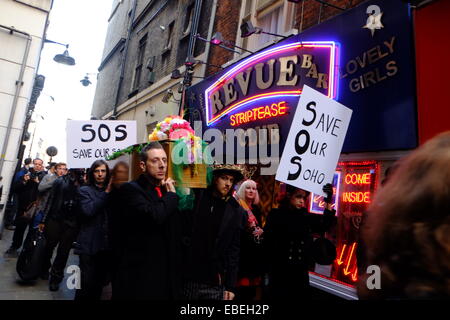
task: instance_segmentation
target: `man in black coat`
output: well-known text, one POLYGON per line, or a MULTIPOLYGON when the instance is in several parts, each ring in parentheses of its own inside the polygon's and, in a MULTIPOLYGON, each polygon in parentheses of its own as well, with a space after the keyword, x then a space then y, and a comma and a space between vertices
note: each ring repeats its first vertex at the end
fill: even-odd
POLYGON ((83 182, 83 172, 79 169, 70 169, 67 175, 60 176, 54 181, 46 208, 44 210, 44 218, 39 226, 39 230, 44 232, 47 241, 44 254, 41 278, 45 279, 49 276, 49 291, 58 291, 64 276, 64 272, 73 242, 75 241, 79 230, 78 220, 79 210, 79 196, 78 191, 83 182), (53 262, 51 260, 56 246, 57 252, 53 262))
POLYGON ((25 232, 29 223, 29 218, 24 215, 31 204, 37 199, 38 193, 38 186, 40 182, 46 174, 44 170, 42 159, 37 158, 33 160, 33 168, 30 168, 27 172, 23 171, 24 174, 13 183, 13 191, 17 193, 18 203, 18 209, 15 221, 15 229, 11 246, 11 247, 4 253, 13 257, 17 257, 17 251, 22 245, 25 232))
POLYGON ((178 211, 178 197, 175 192, 174 181, 166 176, 168 158, 163 148, 158 142, 152 142, 143 149, 140 155, 140 166, 143 172, 137 180, 122 185, 117 193, 116 203, 121 203, 121 208, 113 213, 114 245, 115 269, 112 285, 112 299, 139 299, 164 300, 177 298, 179 287, 177 280, 180 274, 179 268, 181 264, 176 259, 181 254, 177 251, 175 222, 178 211))
POLYGON ((187 248, 187 261, 185 273, 185 282, 183 290, 184 299, 195 300, 233 300, 239 263, 240 243, 240 236, 245 224, 245 214, 242 208, 232 195, 236 183, 243 178, 239 166, 229 165, 215 166, 213 183, 209 188, 196 194, 196 202, 193 212, 184 215, 187 220, 187 231, 184 242, 187 248))

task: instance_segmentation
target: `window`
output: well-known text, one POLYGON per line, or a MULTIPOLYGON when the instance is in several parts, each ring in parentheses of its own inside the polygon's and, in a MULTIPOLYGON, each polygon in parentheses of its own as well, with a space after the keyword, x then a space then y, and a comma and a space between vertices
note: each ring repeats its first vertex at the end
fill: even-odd
MULTIPOLYGON (((272 33, 277 34, 281 34, 285 32, 282 27, 283 23, 283 16, 282 11, 283 7, 279 5, 279 7, 275 9, 269 13, 261 17, 258 22, 258 27, 262 28, 263 31, 272 33)), ((261 33, 258 40, 259 44, 262 45, 272 40, 279 39, 279 37, 261 33)))
POLYGON ((186 13, 183 29, 183 36, 185 36, 189 34, 191 30, 193 16, 194 10, 194 4, 192 4, 188 6, 187 11, 187 15, 186 13))
POLYGON ((140 82, 142 71, 145 52, 145 49, 147 41, 147 34, 143 36, 139 42, 138 54, 136 62, 136 65, 134 73, 133 88, 134 90, 139 89, 140 82))
MULTIPOLYGON (((292 31, 294 20, 295 4, 293 3, 282 0, 243 0, 242 2, 240 18, 241 23, 249 20, 254 26, 262 29, 263 31, 282 35, 285 35, 292 31)), ((280 37, 264 34, 255 34, 245 38, 241 38, 241 33, 238 29, 236 44, 252 51, 256 51, 268 45, 270 45, 273 40, 279 40, 280 37)))
POLYGON ((166 44, 164 49, 168 50, 171 49, 171 48, 173 37, 174 22, 173 21, 169 24, 168 29, 168 35, 166 44))

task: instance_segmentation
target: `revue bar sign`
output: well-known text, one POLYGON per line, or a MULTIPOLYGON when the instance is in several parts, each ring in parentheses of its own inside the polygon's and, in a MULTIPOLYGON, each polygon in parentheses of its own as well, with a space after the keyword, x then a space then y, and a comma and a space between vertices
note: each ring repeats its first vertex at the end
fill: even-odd
MULTIPOLYGON (((224 74, 205 90, 205 95, 207 122, 208 127, 228 114, 233 126, 262 118, 260 110, 255 117, 255 107, 261 107, 277 105, 288 97, 298 97, 301 93, 301 88, 306 84, 313 87, 330 98, 336 97, 338 76, 337 64, 338 58, 338 47, 336 43, 331 41, 323 41, 319 42, 298 42, 277 46, 253 55, 239 63, 224 74), (260 102, 270 99, 267 103, 260 102)), ((285 114, 276 112, 272 107, 265 118, 285 114)))

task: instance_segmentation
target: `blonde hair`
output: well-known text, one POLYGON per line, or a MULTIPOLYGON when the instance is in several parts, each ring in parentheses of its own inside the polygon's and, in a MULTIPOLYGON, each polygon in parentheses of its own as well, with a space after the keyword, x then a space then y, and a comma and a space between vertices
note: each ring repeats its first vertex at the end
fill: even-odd
POLYGON ((249 179, 249 180, 244 181, 240 186, 236 194, 237 194, 238 198, 245 201, 245 191, 246 187, 251 185, 255 187, 256 189, 256 193, 255 198, 253 202, 253 204, 258 204, 260 200, 259 195, 259 193, 257 189, 257 185, 255 181, 249 179))

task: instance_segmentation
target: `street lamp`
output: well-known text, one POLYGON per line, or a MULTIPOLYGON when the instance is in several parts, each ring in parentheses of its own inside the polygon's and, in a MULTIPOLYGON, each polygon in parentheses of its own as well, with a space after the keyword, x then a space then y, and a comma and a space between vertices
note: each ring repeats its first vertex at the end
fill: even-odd
POLYGON ((253 34, 259 34, 261 33, 276 36, 285 39, 286 37, 281 35, 264 31, 263 30, 263 29, 258 27, 254 27, 252 23, 250 21, 246 21, 242 23, 240 27, 241 33, 241 37, 244 38, 249 36, 253 34))
POLYGON ((254 53, 254 52, 248 50, 237 46, 232 44, 227 41, 224 41, 222 36, 220 32, 216 32, 213 37, 209 40, 206 39, 201 37, 200 34, 196 34, 195 36, 196 38, 205 42, 209 42, 222 48, 235 53, 241 54, 241 53, 233 49, 222 44, 223 43, 227 44, 231 44, 232 46, 247 52, 254 53))
POLYGON ((65 49, 64 53, 55 55, 54 60, 53 58, 54 61, 62 64, 71 66, 75 65, 75 59, 69 55, 68 50, 69 44, 65 44, 54 41, 47 39, 45 39, 44 42, 49 43, 58 44, 66 47, 66 51, 65 49))
POLYGON ((185 62, 185 66, 188 67, 193 66, 198 63, 203 64, 214 67, 218 68, 223 69, 223 67, 211 64, 205 62, 200 60, 196 60, 193 56, 188 56, 185 62))
POLYGON ((91 84, 93 83, 89 80, 89 75, 96 75, 99 73, 86 73, 85 77, 81 80, 80 81, 82 85, 86 87, 90 85, 91 84))

